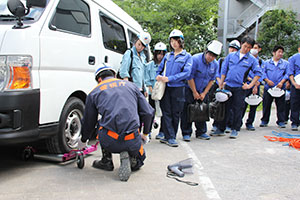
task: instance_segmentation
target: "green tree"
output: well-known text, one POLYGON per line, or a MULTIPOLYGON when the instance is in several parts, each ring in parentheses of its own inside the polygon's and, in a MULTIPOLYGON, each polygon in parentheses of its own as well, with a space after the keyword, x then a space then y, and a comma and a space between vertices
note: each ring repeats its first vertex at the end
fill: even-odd
POLYGON ((300 24, 297 19, 297 15, 294 11, 280 10, 271 10, 266 13, 262 18, 262 27, 259 32, 258 38, 258 42, 262 45, 262 50, 261 54, 263 58, 268 58, 272 57, 272 50, 275 45, 282 45, 285 49, 284 58, 286 59, 292 55, 297 52, 298 45, 300 40, 300 24))
POLYGON ((157 42, 161 41, 168 44, 168 37, 170 32, 174 29, 178 29, 183 32, 185 39, 185 49, 191 53, 197 53, 205 50, 206 44, 213 39, 217 38, 217 34, 216 24, 218 16, 218 0, 186 0, 184 1, 180 0, 112 0, 117 4, 142 25, 142 27, 150 33, 152 37, 151 45, 154 46, 157 42))

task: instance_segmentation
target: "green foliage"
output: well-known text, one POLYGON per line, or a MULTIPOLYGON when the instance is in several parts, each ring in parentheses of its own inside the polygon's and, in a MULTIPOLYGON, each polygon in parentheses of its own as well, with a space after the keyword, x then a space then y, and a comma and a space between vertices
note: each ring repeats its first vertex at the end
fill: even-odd
POLYGON ((286 59, 292 55, 297 52, 297 50, 300 40, 300 23, 297 19, 297 15, 294 11, 278 10, 271 10, 264 15, 262 19, 262 27, 260 31, 259 30, 258 41, 262 45, 262 50, 260 54, 264 58, 268 58, 272 57, 272 50, 275 45, 282 45, 285 49, 284 58, 286 59))
POLYGON ((185 39, 185 49, 192 54, 205 50, 206 44, 213 39, 217 39, 217 32, 216 25, 218 14, 218 0, 186 0, 184 1, 176 0, 112 0, 117 4, 142 25, 142 27, 150 33, 152 37, 152 43, 151 41, 152 48, 157 42, 161 41, 168 44, 168 37, 170 32, 174 29, 178 29, 183 32, 185 39))

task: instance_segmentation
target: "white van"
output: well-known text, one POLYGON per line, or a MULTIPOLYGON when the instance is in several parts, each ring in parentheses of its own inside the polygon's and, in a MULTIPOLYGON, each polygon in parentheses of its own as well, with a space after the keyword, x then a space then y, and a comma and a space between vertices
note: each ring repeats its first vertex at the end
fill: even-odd
POLYGON ((141 26, 129 15, 110 0, 29 0, 25 1, 15 0, 1 0, 0 5, 0 145, 16 143, 22 143, 47 138, 46 142, 48 150, 53 153, 66 152, 77 146, 77 140, 80 135, 81 124, 86 96, 96 84, 94 77, 94 73, 101 63, 109 63, 117 69, 120 65, 122 56, 127 49, 131 47, 138 33, 142 31, 141 26), (13 14, 22 17, 17 19, 13 14))

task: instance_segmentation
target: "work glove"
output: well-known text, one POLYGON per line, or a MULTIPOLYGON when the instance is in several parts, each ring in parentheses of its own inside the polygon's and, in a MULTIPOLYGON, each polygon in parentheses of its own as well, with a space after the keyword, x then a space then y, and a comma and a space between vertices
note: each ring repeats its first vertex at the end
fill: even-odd
POLYGON ((82 150, 86 148, 87 147, 88 139, 86 142, 82 142, 81 140, 81 136, 78 140, 78 147, 76 147, 80 150, 82 150))
POLYGON ((144 144, 144 145, 148 143, 149 142, 150 142, 149 134, 141 134, 142 140, 144 144))

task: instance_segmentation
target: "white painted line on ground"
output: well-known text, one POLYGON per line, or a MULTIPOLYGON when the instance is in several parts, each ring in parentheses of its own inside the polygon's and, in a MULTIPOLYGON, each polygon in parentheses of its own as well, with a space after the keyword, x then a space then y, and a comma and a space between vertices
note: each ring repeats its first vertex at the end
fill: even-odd
POLYGON ((186 142, 179 141, 180 145, 187 151, 188 156, 192 158, 194 162, 194 166, 198 173, 199 179, 200 184, 205 192, 208 199, 213 200, 221 200, 221 199, 212 182, 208 176, 203 172, 203 168, 204 169, 200 161, 194 152, 186 142))

